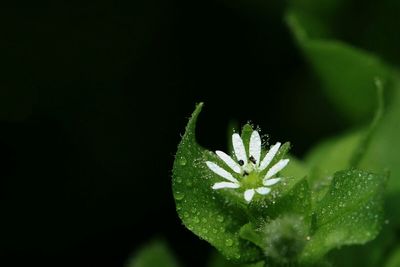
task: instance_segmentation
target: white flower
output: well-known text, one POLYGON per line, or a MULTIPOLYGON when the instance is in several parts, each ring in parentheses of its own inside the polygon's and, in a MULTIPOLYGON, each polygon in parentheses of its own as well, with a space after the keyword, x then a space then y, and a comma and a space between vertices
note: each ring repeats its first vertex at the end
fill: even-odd
POLYGON ((271 190, 269 187, 279 182, 281 178, 274 177, 278 172, 285 168, 289 161, 289 159, 282 159, 272 166, 269 166, 282 144, 278 142, 270 148, 262 160, 261 159, 261 150, 262 148, 260 135, 257 131, 253 131, 250 138, 248 155, 247 153, 242 139, 239 134, 236 133, 232 135, 232 141, 236 160, 222 151, 215 151, 216 155, 232 170, 228 171, 211 161, 207 161, 206 164, 210 170, 223 178, 225 178, 227 181, 215 183, 211 188, 216 190, 226 188, 236 189, 240 188, 244 193, 244 198, 248 203, 252 200, 256 192, 262 195, 267 195, 271 190))

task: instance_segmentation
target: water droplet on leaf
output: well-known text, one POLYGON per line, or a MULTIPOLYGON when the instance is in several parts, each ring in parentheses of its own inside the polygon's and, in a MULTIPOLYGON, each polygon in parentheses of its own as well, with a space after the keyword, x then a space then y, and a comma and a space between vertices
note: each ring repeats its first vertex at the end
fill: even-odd
POLYGON ((185 157, 180 157, 178 160, 179 165, 184 166, 185 166, 187 162, 185 157))
POLYGON ((232 246, 233 244, 233 240, 231 239, 226 239, 225 244, 227 246, 232 246))
POLYGON ((181 200, 185 197, 184 193, 180 192, 181 191, 176 191, 175 194, 175 199, 177 200, 181 200))

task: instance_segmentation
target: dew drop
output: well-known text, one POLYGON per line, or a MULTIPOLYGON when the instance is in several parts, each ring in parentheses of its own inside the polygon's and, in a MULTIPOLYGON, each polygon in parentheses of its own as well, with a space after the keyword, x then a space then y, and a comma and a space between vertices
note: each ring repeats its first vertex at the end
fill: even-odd
POLYGON ((225 241, 225 245, 230 247, 231 246, 233 245, 233 240, 231 239, 226 239, 225 241))
POLYGON ((181 200, 185 197, 184 193, 180 192, 181 191, 176 191, 175 194, 175 199, 177 200, 181 200))
POLYGON ((185 166, 187 162, 185 157, 180 157, 178 160, 179 165, 184 166, 185 166))

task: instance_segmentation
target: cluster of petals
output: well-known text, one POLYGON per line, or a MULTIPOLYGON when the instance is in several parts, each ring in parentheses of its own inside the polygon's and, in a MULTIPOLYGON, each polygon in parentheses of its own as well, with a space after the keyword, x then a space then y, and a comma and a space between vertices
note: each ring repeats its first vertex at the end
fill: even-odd
POLYGON ((234 158, 221 151, 215 151, 216 155, 229 167, 229 171, 215 163, 210 161, 206 161, 206 164, 210 170, 219 176, 225 179, 226 181, 215 183, 211 188, 216 190, 226 188, 235 189, 242 188, 244 191, 244 198, 248 203, 252 200, 255 194, 266 195, 271 191, 270 185, 271 186, 279 182, 282 178, 273 177, 288 165, 289 159, 282 159, 273 165, 270 166, 280 147, 281 143, 278 142, 270 148, 261 161, 262 141, 258 131, 253 131, 250 138, 248 152, 240 135, 235 132, 232 136, 232 142, 235 156, 234 158), (261 177, 263 185, 255 188, 243 188, 242 178, 256 171, 259 174, 266 171, 265 175, 261 177))

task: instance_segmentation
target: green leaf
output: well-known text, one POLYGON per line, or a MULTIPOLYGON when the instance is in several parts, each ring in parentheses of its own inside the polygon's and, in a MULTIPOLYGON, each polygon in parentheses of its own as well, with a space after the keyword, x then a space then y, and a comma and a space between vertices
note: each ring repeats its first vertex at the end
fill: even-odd
POLYGON ((376 81, 377 89, 377 96, 378 100, 375 115, 369 127, 365 127, 361 129, 344 134, 340 136, 328 139, 319 144, 313 149, 308 154, 304 159, 311 170, 308 177, 313 193, 313 200, 316 201, 320 200, 324 195, 328 189, 331 182, 333 173, 339 170, 348 169, 352 167, 357 167, 363 159, 376 130, 382 118, 383 110, 383 87, 379 80, 376 81))
POLYGON ((219 162, 219 159, 212 153, 204 149, 197 144, 195 137, 195 127, 197 118, 202 108, 202 104, 198 104, 190 120, 177 151, 173 169, 173 181, 172 185, 178 214, 185 226, 194 233, 214 246, 227 258, 239 262, 255 262, 261 258, 261 253, 258 247, 240 237, 239 232, 241 227, 249 221, 246 214, 246 209, 240 206, 243 201, 242 195, 238 196, 235 190, 221 190, 217 192, 211 188, 214 183, 221 180, 215 175, 211 174, 205 163, 207 160, 219 162))
POLYGON ((366 172, 353 169, 353 170, 342 171, 335 173, 329 191, 321 201, 316 208, 313 226, 313 233, 302 254, 302 262, 312 262, 319 259, 333 248, 337 248, 344 245, 359 244, 363 244, 375 238, 380 231, 383 213, 382 200, 386 178, 385 176, 366 172))
POLYGON ((249 223, 245 225, 240 229, 240 236, 244 239, 250 241, 259 247, 262 248, 264 247, 264 243, 262 238, 262 234, 261 236, 260 233, 254 230, 255 227, 250 223, 249 223))
POLYGON ((400 247, 398 247, 390 256, 385 266, 386 267, 399 267, 400 265, 400 247))
POLYGON ((369 146, 365 153, 365 155, 361 161, 360 166, 362 168, 376 172, 389 171, 391 172, 391 178, 388 185, 388 193, 392 195, 400 193, 400 158, 398 154, 400 150, 400 126, 399 122, 400 114, 400 80, 398 78, 392 99, 392 103, 387 109, 381 122, 378 126, 369 146))
POLYGON ((365 132, 364 130, 358 130, 336 137, 327 139, 316 146, 306 155, 305 160, 311 170, 308 179, 311 188, 314 193, 314 196, 317 200, 325 194, 328 189, 332 179, 332 175, 338 170, 350 168, 350 162, 355 152, 360 144, 365 132))
POLYGON ((157 240, 148 244, 137 252, 128 262, 125 266, 128 267, 161 267, 159 266, 168 267, 178 267, 180 266, 177 262, 165 243, 164 241, 157 240))
MULTIPOLYGON (((311 193, 307 182, 304 178, 300 182, 296 183, 286 195, 282 195, 268 203, 269 205, 264 210, 264 216, 268 218, 276 218, 279 216, 286 214, 295 214, 303 217, 304 221, 310 222, 311 218, 311 193)), ((281 186, 285 187, 284 182, 281 186)))
POLYGON ((376 91, 374 83, 374 79, 378 77, 385 83, 389 83, 392 74, 390 69, 377 57, 362 50, 332 39, 312 38, 308 37, 307 29, 303 28, 301 18, 304 17, 297 14, 302 12, 297 10, 292 10, 287 17, 287 21, 297 40, 306 58, 309 62, 322 84, 321 88, 342 115, 354 121, 364 120, 369 118, 374 110, 376 95, 376 91))
POLYGON ((364 141, 366 135, 368 135, 368 131, 364 129, 350 132, 337 137, 327 139, 319 144, 306 155, 305 162, 309 165, 310 171, 309 175, 307 178, 313 193, 312 196, 313 203, 317 202, 323 198, 328 190, 333 178, 333 174, 338 170, 348 169, 348 168, 352 167, 351 162, 355 154, 360 150, 362 146, 367 145, 364 141))
POLYGON ((333 262, 333 266, 348 267, 358 266, 369 267, 384 266, 387 261, 387 255, 389 250, 393 249, 393 244, 396 244, 396 238, 395 234, 386 222, 381 231, 376 239, 362 246, 351 246, 345 247, 339 250, 333 250, 330 254, 329 252, 328 258, 333 262))
POLYGON ((264 263, 263 261, 257 262, 259 263, 247 264, 238 264, 231 261, 229 261, 219 253, 216 251, 214 252, 213 252, 211 257, 207 266, 210 267, 264 267, 264 263))

